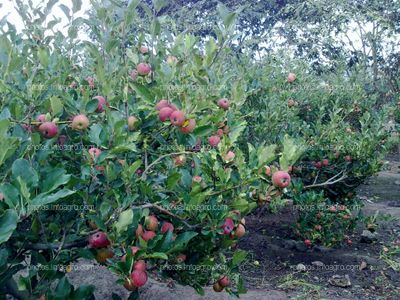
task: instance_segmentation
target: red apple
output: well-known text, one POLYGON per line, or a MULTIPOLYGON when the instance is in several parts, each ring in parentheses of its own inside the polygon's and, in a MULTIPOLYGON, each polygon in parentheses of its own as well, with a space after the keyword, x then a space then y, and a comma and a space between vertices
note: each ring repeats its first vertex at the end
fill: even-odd
POLYGON ((92 248, 101 248, 109 246, 111 244, 107 237, 106 233, 100 231, 93 234, 89 237, 89 247, 92 248))
POLYGON ((139 236, 142 236, 144 232, 143 227, 141 224, 138 224, 138 226, 135 233, 136 233, 136 238, 139 238, 139 236))
POLYGON ((283 171, 276 171, 272 176, 272 181, 273 185, 280 188, 284 188, 290 185, 291 179, 290 175, 287 172, 283 171))
POLYGON ((232 218, 226 218, 224 224, 222 226, 224 232, 223 233, 224 235, 228 235, 233 231, 234 227, 234 223, 232 218))
POLYGON ((130 278, 126 278, 123 286, 129 291, 134 291, 138 288, 135 286, 134 287, 132 280, 130 278))
POLYGON ((224 98, 220 99, 219 99, 217 103, 218 106, 223 109, 226 110, 228 109, 230 105, 230 101, 228 99, 224 98))
POLYGON ((134 81, 136 81, 138 73, 136 70, 132 70, 130 74, 131 79, 134 81))
POLYGON ((186 260, 187 256, 184 254, 179 254, 176 258, 176 262, 178 263, 182 263, 186 260))
POLYGON ((42 123, 46 122, 46 114, 39 114, 41 115, 37 116, 36 121, 42 123))
POLYGON ((224 133, 223 129, 218 129, 216 133, 219 137, 223 137, 224 133))
POLYGON ((57 135, 58 131, 58 128, 56 124, 52 122, 44 122, 39 126, 39 130, 44 137, 47 138, 52 138, 57 135))
POLYGON ((185 134, 189 134, 189 133, 193 132, 194 129, 196 125, 196 121, 193 119, 188 119, 190 120, 186 120, 183 124, 181 128, 180 126, 180 131, 185 134))
POLYGON ((93 159, 97 158, 101 155, 102 151, 100 149, 93 147, 88 150, 89 153, 93 159))
POLYGON ((213 147, 217 146, 220 142, 220 137, 216 135, 214 135, 210 137, 209 136, 208 141, 209 145, 213 147))
POLYGON ((226 155, 225 153, 224 159, 226 162, 230 162, 234 160, 235 157, 235 153, 232 151, 228 151, 226 155))
POLYGON ((228 127, 227 125, 223 127, 223 130, 224 134, 228 134, 230 130, 229 125, 228 127))
POLYGON ((161 228, 161 233, 163 234, 167 232, 168 231, 169 231, 173 232, 174 228, 173 224, 169 222, 164 222, 161 228))
POLYGON ((307 240, 304 240, 304 244, 308 247, 309 247, 313 244, 312 243, 309 239, 305 239, 307 240))
POLYGON ((72 129, 77 130, 85 130, 89 125, 89 119, 84 114, 80 114, 80 115, 75 116, 72 121, 71 125, 72 129))
POLYGON ((146 264, 144 260, 139 260, 135 262, 133 267, 134 269, 135 270, 146 271, 146 264))
POLYGON ((98 101, 98 105, 96 111, 97 112, 99 113, 104 112, 106 106, 108 106, 108 104, 106 100, 103 96, 96 96, 94 97, 93 98, 93 99, 97 99, 98 101))
POLYGON ((175 166, 181 167, 179 166, 183 166, 186 162, 186 158, 185 155, 180 155, 176 157, 175 158, 174 160, 175 166))
POLYGON ((146 231, 141 235, 143 236, 141 236, 144 241, 148 241, 152 239, 156 236, 156 233, 153 231, 146 231))
POLYGON ((139 270, 135 270, 131 273, 130 278, 131 276, 132 285, 136 287, 140 287, 144 285, 145 285, 146 281, 147 283, 148 278, 147 273, 143 271, 139 270))
POLYGON ((271 173, 271 168, 268 166, 264 166, 264 172, 267 176, 271 176, 272 172, 271 173))
POLYGON ((160 121, 164 122, 168 119, 169 119, 171 115, 174 111, 171 107, 164 107, 160 109, 159 113, 159 117, 160 121))
POLYGON ((172 125, 177 126, 182 126, 185 120, 185 116, 184 112, 177 110, 178 111, 174 111, 170 116, 170 120, 172 125))
POLYGON ((193 176, 192 180, 193 182, 200 183, 202 181, 202 177, 197 175, 193 176))
POLYGON ((142 54, 146 54, 150 51, 149 50, 147 47, 143 46, 142 45, 139 49, 139 50, 142 54))
POLYGON ((322 161, 322 165, 326 167, 327 166, 329 165, 329 160, 327 159, 323 159, 322 161))
POLYGON ((333 213, 337 211, 335 206, 330 206, 328 209, 328 211, 333 213))
POLYGON ((291 83, 295 81, 296 79, 296 75, 293 73, 289 73, 287 79, 288 82, 291 83))
POLYGON ((314 161, 314 166, 318 169, 322 168, 322 162, 320 161, 316 161, 315 163, 314 161))
POLYGON ((144 76, 148 75, 151 71, 151 66, 149 64, 145 63, 139 63, 136 68, 137 71, 139 75, 144 76))
POLYGON ((218 280, 219 284, 223 287, 228 287, 230 285, 230 281, 228 277, 229 276, 224 275, 226 276, 223 276, 218 280))
POLYGON ((161 109, 165 107, 169 107, 169 103, 168 100, 163 99, 161 100, 157 103, 155 109, 156 107, 156 110, 160 111, 161 109))
POLYGON ((346 155, 345 157, 345 161, 350 162, 352 161, 352 157, 350 155, 346 155))

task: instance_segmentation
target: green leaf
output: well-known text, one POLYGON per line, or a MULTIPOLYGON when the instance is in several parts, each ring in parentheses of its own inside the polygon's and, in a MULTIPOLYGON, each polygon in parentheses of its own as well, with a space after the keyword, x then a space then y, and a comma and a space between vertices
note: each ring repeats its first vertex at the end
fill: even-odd
POLYGON ((73 7, 72 8, 73 13, 75 13, 80 10, 82 5, 82 1, 80 0, 72 0, 73 7))
POLYGON ((92 285, 81 285, 68 297, 73 300, 92 299, 94 299, 93 292, 94 294, 95 287, 92 285))
POLYGON ((97 99, 94 99, 90 100, 86 105, 86 109, 85 107, 86 112, 91 113, 95 112, 98 107, 98 101, 97 99))
POLYGON ((299 140, 296 140, 291 138, 287 135, 284 136, 283 145, 283 151, 279 161, 280 162, 280 166, 282 170, 287 171, 289 166, 294 164, 301 156, 304 152, 306 148, 305 147, 299 140))
POLYGON ((17 212, 13 209, 7 209, 0 217, 0 244, 1 244, 7 241, 11 236, 15 229, 16 229, 18 220, 18 216, 17 212))
POLYGON ((130 144, 120 145, 113 148, 109 153, 112 154, 118 154, 126 152, 137 152, 136 145, 132 143, 133 144, 130 144))
POLYGON ((157 12, 158 12, 168 4, 168 1, 166 0, 153 0, 153 4, 154 8, 156 11, 157 12))
POLYGON ((64 278, 60 279, 55 290, 55 294, 57 299, 69 299, 69 295, 71 292, 73 288, 71 284, 69 282, 67 278, 68 277, 62 277, 64 278))
POLYGON ((243 262, 246 258, 247 254, 247 252, 243 250, 236 250, 232 258, 232 262, 233 266, 237 266, 243 262))
POLYGON ((259 166, 270 163, 271 162, 275 159, 276 155, 275 153, 277 146, 275 145, 271 145, 267 146, 259 147, 257 150, 257 154, 259 162, 259 166))
POLYGON ((47 50, 44 48, 39 48, 38 53, 38 57, 41 64, 45 67, 47 67, 49 63, 49 59, 47 50))
POLYGON ((54 115, 56 115, 61 112, 62 112, 63 108, 63 105, 60 99, 59 98, 54 96, 50 100, 52 110, 54 115))
POLYGON ((115 224, 115 227, 118 233, 123 232, 121 231, 126 231, 127 227, 133 222, 133 210, 131 209, 127 209, 129 210, 124 211, 119 215, 119 219, 118 220, 115 224))
POLYGON ((152 105, 153 105, 154 99, 154 97, 150 90, 146 87, 140 84, 136 83, 131 83, 130 87, 131 86, 134 89, 138 96, 142 98, 145 101, 152 105))
POLYGON ((101 143, 100 135, 102 131, 102 126, 98 124, 95 124, 91 126, 89 132, 89 137, 90 141, 98 146, 100 146, 102 142, 101 143))
POLYGON ((70 190, 66 189, 63 189, 53 194, 43 193, 40 194, 33 199, 29 206, 28 212, 32 212, 32 211, 40 208, 41 206, 50 204, 60 199, 64 198, 73 194, 77 192, 75 191, 70 190))
POLYGON ((24 159, 18 159, 16 160, 15 160, 12 166, 12 174, 14 178, 21 177, 21 179, 31 186, 36 186, 39 180, 39 178, 37 172, 33 169, 28 161, 24 159))
POLYGON ((52 170, 48 174, 47 172, 45 180, 42 183, 41 188, 42 186, 42 191, 48 193, 53 191, 59 187, 60 186, 66 184, 70 180, 71 176, 72 175, 67 175, 65 170, 57 168, 52 170))
POLYGON ((70 11, 69 7, 65 6, 67 5, 61 4, 59 6, 69 20, 70 18, 70 11))
POLYGON ((143 258, 157 259, 161 259, 168 260, 168 255, 166 253, 156 252, 154 253, 153 253, 143 256, 143 258))
POLYGON ((176 173, 171 174, 167 179, 167 188, 170 190, 172 190, 179 181, 181 177, 181 174, 176 172, 176 173))
POLYGON ((178 235, 173 245, 173 247, 168 250, 167 253, 170 253, 174 252, 179 251, 185 248, 190 240, 196 236, 198 235, 198 233, 189 231, 183 233, 178 235))

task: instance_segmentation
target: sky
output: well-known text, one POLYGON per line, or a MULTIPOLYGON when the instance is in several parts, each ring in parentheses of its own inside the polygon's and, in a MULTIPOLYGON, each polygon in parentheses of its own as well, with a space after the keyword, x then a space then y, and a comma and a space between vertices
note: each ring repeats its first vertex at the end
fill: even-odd
MULTIPOLYGON (((2 5, 0 8, 0 21, 4 16, 8 15, 7 20, 9 22, 15 26, 18 32, 21 32, 23 28, 23 23, 21 18, 15 9, 15 0, 1 0, 0 3, 2 5)), ((65 28, 68 22, 67 18, 59 6, 61 3, 67 6, 72 10, 72 0, 62 0, 55 4, 52 9, 52 13, 48 15, 46 20, 49 21, 54 19, 53 16, 61 19, 61 22, 54 27, 54 29, 60 31, 65 35, 67 35, 67 28, 65 28)), ((74 18, 79 17, 83 17, 85 12, 90 9, 91 5, 89 0, 82 0, 82 5, 81 10, 74 14, 74 18)), ((46 0, 31 0, 34 5, 42 4, 44 7, 48 1, 46 0)), ((85 32, 80 32, 78 35, 80 39, 87 39, 85 32)), ((28 3, 28 0, 22 0, 23 3, 28 3)))

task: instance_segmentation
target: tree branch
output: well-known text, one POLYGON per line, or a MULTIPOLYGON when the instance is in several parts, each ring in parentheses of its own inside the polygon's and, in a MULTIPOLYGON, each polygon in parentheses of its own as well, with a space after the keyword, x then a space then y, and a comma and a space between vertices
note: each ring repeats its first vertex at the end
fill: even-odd
POLYGON ((305 186, 304 187, 305 189, 310 188, 321 187, 334 184, 339 182, 347 178, 346 172, 342 171, 340 172, 331 178, 326 181, 322 183, 317 184, 313 184, 305 186), (342 174, 343 174, 340 178, 336 179, 336 178, 342 174))

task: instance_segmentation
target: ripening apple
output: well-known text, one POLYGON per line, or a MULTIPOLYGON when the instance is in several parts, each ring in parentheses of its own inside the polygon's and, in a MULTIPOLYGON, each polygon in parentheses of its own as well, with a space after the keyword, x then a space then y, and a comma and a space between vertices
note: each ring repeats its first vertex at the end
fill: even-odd
POLYGON ((146 229, 147 229, 151 231, 156 231, 158 227, 158 219, 153 215, 149 215, 151 216, 146 217, 145 222, 146 229))
POLYGON ((220 137, 218 135, 214 135, 210 137, 209 136, 208 141, 209 145, 213 147, 217 146, 220 142, 220 137))
POLYGON ((136 287, 139 287, 144 286, 148 279, 147 273, 144 271, 139 270, 135 270, 131 273, 130 278, 131 276, 132 285, 136 287))
POLYGON ((314 166, 318 169, 322 168, 322 162, 320 161, 316 161, 314 164, 314 166))
POLYGON ((168 100, 163 99, 161 100, 157 103, 155 107, 156 109, 156 110, 160 111, 161 109, 165 107, 169 107, 169 103, 168 100))
POLYGON ((230 280, 228 276, 225 275, 223 276, 218 280, 219 284, 223 287, 228 287, 230 284, 230 280))
POLYGON ((323 159, 322 161, 322 165, 326 167, 327 166, 329 165, 329 160, 327 159, 323 159))
POLYGON ((156 233, 153 231, 145 231, 141 236, 144 241, 148 241, 152 239, 156 236, 156 233))
POLYGON ((169 222, 164 222, 161 228, 161 233, 163 234, 167 232, 168 231, 169 231, 173 232, 174 228, 173 224, 169 222))
POLYGON ((141 224, 138 224, 138 226, 135 233, 136 233, 136 238, 138 238, 143 235, 144 232, 143 227, 141 224))
POLYGON ((134 81, 136 81, 138 74, 139 73, 135 70, 132 70, 130 74, 131 79, 134 81))
POLYGON ((131 131, 135 130, 137 125, 138 119, 134 116, 129 116, 127 121, 128 125, 128 129, 131 131))
POLYGON ((276 171, 272 176, 272 181, 273 185, 280 188, 284 188, 290 185, 291 179, 290 175, 287 172, 283 171, 276 171))
POLYGON ((223 287, 222 287, 218 281, 214 283, 213 286, 213 290, 216 292, 220 292, 225 288, 223 287))
POLYGON ((107 237, 106 233, 100 231, 93 234, 89 237, 89 247, 92 248, 101 248, 109 246, 111 244, 107 237))
POLYGON ((123 285, 125 288, 126 289, 129 291, 134 291, 138 288, 135 286, 134 287, 132 280, 130 278, 126 278, 123 285))
POLYGON ((223 234, 226 235, 228 235, 233 231, 234 227, 234 223, 232 218, 226 218, 224 224, 222 226, 223 230, 223 234))
POLYGON ((164 107, 160 109, 159 113, 159 117, 160 121, 164 122, 169 119, 171 115, 174 111, 171 107, 164 107))
POLYGON ((294 106, 295 106, 296 103, 295 102, 293 99, 289 99, 287 103, 288 107, 290 108, 294 106))
POLYGON ((105 98, 104 97, 99 95, 100 96, 96 96, 92 98, 98 100, 98 105, 96 111, 96 112, 100 113, 104 112, 106 106, 108 106, 108 104, 105 98))
POLYGON ((146 54, 150 51, 149 50, 146 46, 141 46, 139 49, 139 50, 142 54, 146 54))
POLYGON ((202 181, 202 177, 197 175, 193 176, 192 180, 193 182, 200 183, 202 181))
POLYGON ((184 112, 177 110, 178 111, 174 111, 170 116, 170 121, 172 125, 177 126, 182 126, 185 121, 185 116, 184 112))
POLYGON ((219 99, 217 103, 218 107, 222 108, 222 109, 226 110, 228 109, 230 105, 230 101, 229 100, 225 98, 220 98, 222 99, 219 99))
POLYGON ((194 129, 196 125, 196 121, 193 119, 188 119, 190 120, 186 120, 183 124, 181 128, 180 126, 180 131, 185 134, 189 134, 189 133, 193 132, 194 129))
POLYGON ((224 159, 226 162, 230 162, 233 161, 235 157, 235 153, 232 151, 228 151, 226 155, 225 154, 224 159))
POLYGON ((102 151, 100 149, 93 147, 88 150, 88 151, 92 158, 94 159, 98 158, 101 155, 102 151))
POLYGON ((39 114, 41 115, 37 116, 36 121, 42 123, 46 122, 46 114, 39 114))
POLYGON ((85 130, 89 125, 89 119, 84 114, 80 114, 76 116, 75 116, 72 121, 71 125, 72 129, 77 130, 85 130))
POLYGON ((219 137, 223 137, 224 133, 223 129, 219 128, 221 129, 218 129, 216 133, 219 137))
POLYGON ((345 161, 350 162, 352 161, 352 157, 350 155, 346 155, 345 157, 345 161))
POLYGON ((244 236, 246 231, 244 226, 243 224, 239 224, 236 229, 235 232, 235 236, 239 238, 243 237, 244 236))
POLYGON ((139 260, 135 262, 133 267, 134 269, 135 270, 146 271, 146 264, 144 260, 139 260))
POLYGON ((186 163, 186 159, 185 155, 180 155, 176 157, 175 158, 174 160, 175 166, 182 166, 186 163))
POLYGON ((293 73, 289 73, 287 79, 288 82, 291 83, 295 81, 296 79, 296 75, 293 73))
POLYGON ((271 176, 272 172, 271 173, 271 168, 268 166, 264 166, 264 171, 265 175, 270 176, 271 176))
POLYGON ((104 248, 106 249, 100 249, 97 253, 95 258, 97 262, 101 263, 105 263, 107 260, 108 259, 112 258, 114 255, 113 251, 110 249, 104 248))
POLYGON ((44 122, 39 126, 39 130, 42 135, 46 138, 52 138, 57 135, 58 131, 58 129, 57 125, 53 122, 44 122))
POLYGON ((136 68, 137 71, 140 76, 144 76, 148 75, 151 71, 151 66, 149 64, 145 63, 139 63, 136 68))
POLYGON ((305 239, 304 242, 304 244, 308 247, 309 247, 313 244, 312 243, 309 239, 305 239))
POLYGON ((224 134, 228 134, 230 130, 229 125, 228 127, 227 125, 223 127, 223 130, 224 134))
POLYGON ((182 263, 186 260, 187 256, 184 254, 179 254, 176 258, 176 262, 178 263, 182 263))
POLYGON ((178 59, 174 56, 171 55, 167 57, 167 64, 171 65, 175 65, 178 61, 178 59))

